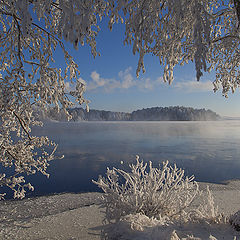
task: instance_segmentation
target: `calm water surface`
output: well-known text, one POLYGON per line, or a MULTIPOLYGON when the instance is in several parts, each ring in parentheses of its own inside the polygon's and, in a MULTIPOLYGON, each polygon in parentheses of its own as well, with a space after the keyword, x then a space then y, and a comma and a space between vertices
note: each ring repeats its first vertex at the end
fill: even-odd
POLYGON ((100 191, 91 181, 91 179, 97 179, 99 174, 104 175, 106 171, 106 167, 120 167, 127 168, 128 164, 135 162, 135 155, 137 154, 145 161, 151 160, 155 166, 164 161, 168 160, 172 163, 176 163, 178 167, 184 168, 187 175, 195 175, 197 181, 202 181, 219 183, 231 179, 240 178, 240 121, 220 121, 216 122, 91 122, 69 123, 46 123, 44 128, 35 128, 32 134, 39 135, 47 135, 59 145, 57 153, 60 155, 65 154, 65 159, 52 161, 48 171, 51 175, 49 179, 39 174, 29 177, 28 178, 35 187, 35 191, 28 196, 47 194, 58 192, 75 192, 100 191), (123 166, 119 163, 123 161, 123 166))

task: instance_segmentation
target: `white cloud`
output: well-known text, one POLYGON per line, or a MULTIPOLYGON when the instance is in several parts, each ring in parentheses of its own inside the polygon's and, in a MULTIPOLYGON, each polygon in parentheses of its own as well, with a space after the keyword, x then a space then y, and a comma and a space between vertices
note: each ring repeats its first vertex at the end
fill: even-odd
POLYGON ((152 90, 155 84, 155 81, 151 81, 150 78, 145 78, 147 79, 142 79, 144 80, 140 82, 139 87, 141 89, 146 90, 144 89, 148 90, 152 90))
POLYGON ((106 80, 102 78, 100 78, 100 75, 95 71, 91 73, 91 77, 94 82, 95 82, 97 86, 101 86, 100 87, 105 85, 106 84, 106 80))
POLYGON ((87 91, 102 89, 108 92, 113 90, 116 89, 128 89, 134 87, 143 90, 151 90, 158 85, 162 84, 163 80, 162 81, 162 77, 157 78, 157 80, 152 80, 149 78, 145 78, 137 79, 132 73, 132 68, 130 67, 118 73, 118 77, 117 79, 113 78, 110 79, 102 77, 98 72, 94 71, 90 74, 91 79, 87 82, 86 87, 87 85, 87 91))
POLYGON ((114 79, 109 79, 101 77, 100 74, 95 71, 93 71, 90 76, 91 76, 91 79, 89 81, 85 81, 86 83, 87 91, 89 91, 102 88, 107 92, 113 90, 111 89, 119 88, 119 82, 114 79))
POLYGON ((134 81, 134 79, 131 73, 132 69, 130 66, 129 68, 128 68, 124 71, 120 71, 118 75, 119 75, 120 81, 121 83, 121 87, 127 89, 135 85, 136 85, 136 81, 134 81))
MULTIPOLYGON (((150 91, 157 87, 161 85, 168 85, 163 81, 163 77, 159 77, 155 80, 151 80, 150 78, 143 78, 137 79, 132 73, 132 68, 131 67, 119 72, 117 79, 113 78, 105 78, 101 76, 97 71, 93 71, 90 75, 90 80, 86 81, 81 78, 79 80, 86 85, 87 91, 98 90, 103 90, 107 92, 111 92, 115 89, 127 89, 135 87, 136 88, 143 91, 150 91)), ((213 90, 213 85, 211 81, 198 81, 194 80, 188 81, 176 81, 176 79, 170 87, 177 89, 181 91, 190 92, 205 92, 213 90)), ((75 85, 70 82, 65 82, 65 89, 67 92, 75 90, 75 85)))
POLYGON ((173 83, 173 87, 177 88, 177 89, 186 91, 187 92, 203 92, 212 91, 213 89, 213 85, 211 81, 206 81, 204 82, 200 80, 199 82, 195 80, 196 81, 186 81, 178 82, 174 84, 173 83))

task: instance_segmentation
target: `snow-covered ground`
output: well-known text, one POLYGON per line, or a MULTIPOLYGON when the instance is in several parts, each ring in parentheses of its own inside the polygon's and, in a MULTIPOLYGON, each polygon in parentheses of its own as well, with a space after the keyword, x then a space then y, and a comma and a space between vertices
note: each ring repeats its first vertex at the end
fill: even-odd
MULTIPOLYGON (((135 216, 135 226, 129 226, 134 224, 127 219, 114 226, 104 225, 104 210, 97 205, 101 200, 101 193, 90 193, 74 194, 67 193, 63 194, 38 197, 15 201, 0 201, 0 239, 20 240, 23 239, 60 239, 68 240, 72 239, 89 240, 101 239, 101 231, 108 233, 110 228, 114 232, 114 237, 119 236, 119 239, 143 240, 169 239, 173 240, 177 239, 209 239, 213 240, 218 239, 232 240, 236 236, 236 240, 240 239, 240 234, 227 224, 214 224, 210 225, 205 223, 160 226, 151 222, 152 226, 148 226, 143 224, 138 225, 139 221, 143 221, 142 217, 135 216), (191 238, 192 234, 195 238, 191 238)), ((219 207, 219 211, 224 213, 227 216, 240 210, 240 181, 232 181, 227 184, 209 184, 210 188, 213 192, 215 202, 219 207)), ((200 183, 200 187, 204 189, 207 183, 200 183)), ((106 239, 110 236, 112 234, 107 234, 106 239)))

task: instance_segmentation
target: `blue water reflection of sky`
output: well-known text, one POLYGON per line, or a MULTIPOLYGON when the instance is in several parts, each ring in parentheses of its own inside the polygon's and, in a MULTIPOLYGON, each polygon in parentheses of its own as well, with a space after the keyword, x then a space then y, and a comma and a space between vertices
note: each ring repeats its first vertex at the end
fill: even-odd
POLYGON ((236 121, 220 121, 218 122, 93 122, 71 123, 52 123, 46 124, 44 128, 37 128, 33 130, 33 134, 40 135, 48 135, 59 144, 57 155, 65 154, 65 158, 60 160, 55 160, 51 162, 48 172, 51 174, 49 179, 39 174, 28 177, 35 187, 35 191, 31 195, 47 194, 57 192, 81 192, 96 191, 100 190, 90 180, 97 179, 99 174, 104 175, 107 167, 122 167, 127 168, 128 164, 135 162, 135 155, 138 154, 145 161, 152 161, 154 166, 158 166, 162 162, 167 160, 184 169, 187 175, 195 175, 197 181, 216 182, 220 182, 240 177, 240 122, 236 121), (123 166, 119 163, 123 161, 123 166))

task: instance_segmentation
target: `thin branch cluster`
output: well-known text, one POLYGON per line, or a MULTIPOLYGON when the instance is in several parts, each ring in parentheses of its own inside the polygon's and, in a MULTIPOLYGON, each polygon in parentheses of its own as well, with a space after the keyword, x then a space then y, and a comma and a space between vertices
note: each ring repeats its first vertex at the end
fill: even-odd
POLYGON ((199 81, 204 72, 209 72, 214 69, 216 73, 216 78, 213 84, 213 90, 217 91, 220 87, 224 96, 227 97, 230 90, 233 92, 239 87, 239 79, 240 75, 239 68, 240 61, 239 56, 240 30, 240 25, 239 18, 240 14, 239 1, 203 0, 182 0, 178 1, 172 0, 143 0, 139 1, 116 1, 110 5, 115 7, 111 11, 109 26, 112 28, 112 24, 120 19, 124 22, 126 27, 124 43, 133 45, 133 54, 139 53, 139 60, 136 72, 138 76, 141 70, 145 73, 144 61, 144 57, 147 53, 159 57, 160 64, 164 65, 164 71, 163 78, 165 82, 172 83, 174 78, 173 71, 175 66, 179 64, 184 65, 190 61, 194 62, 196 71, 196 79, 199 81), (124 13, 119 12, 119 8, 124 13))
POLYGON ((215 222, 222 221, 222 217, 218 214, 218 210, 214 205, 214 201, 210 191, 207 188, 208 198, 203 198, 197 182, 193 181, 195 177, 184 177, 184 170, 177 168, 176 165, 170 167, 168 162, 163 163, 162 167, 156 168, 152 167, 152 162, 149 162, 149 166, 144 162, 139 160, 139 155, 136 159, 136 164, 129 164, 130 169, 129 173, 121 169, 107 169, 106 177, 99 176, 98 182, 93 180, 93 183, 97 184, 103 191, 105 193, 102 205, 106 208, 106 220, 111 223, 118 222, 130 215, 135 216, 139 214, 154 219, 162 221, 170 221, 193 222, 200 221, 215 222))
MULTIPOLYGON (((31 127, 35 125, 42 125, 33 113, 35 109, 45 111, 50 106, 55 108, 58 112, 61 108, 69 116, 66 109, 74 105, 70 97, 73 96, 80 104, 89 102, 82 97, 86 87, 78 79, 79 73, 78 66, 66 50, 61 40, 62 34, 68 40, 72 41, 73 32, 77 27, 79 34, 84 34, 81 40, 83 43, 83 37, 89 43, 95 34, 87 32, 85 25, 89 25, 91 21, 87 16, 84 21, 78 19, 76 13, 77 9, 72 8, 72 2, 64 1, 60 1, 56 3, 52 1, 5 0, 0 2, 0 90, 0 161, 1 165, 0 186, 6 186, 10 188, 14 191, 14 197, 24 198, 26 189, 34 190, 30 183, 26 183, 22 174, 34 174, 38 171, 47 176, 49 176, 46 170, 49 164, 49 161, 53 160, 57 145, 48 139, 48 137, 37 137, 31 135, 31 127), (57 48, 61 48, 65 58, 66 65, 64 69, 59 68, 54 65, 54 52, 57 48), (67 80, 76 82, 76 91, 66 92, 65 84, 67 80), (75 28, 71 28, 71 23, 75 28), (85 33, 82 32, 85 27, 85 33)), ((87 7, 84 11, 88 12, 87 7)), ((4 193, 0 195, 3 197, 4 193)))
MULTIPOLYGON (((15 196, 23 197, 25 184, 21 174, 25 173, 32 174, 39 171, 45 174, 49 161, 53 159, 56 146, 46 137, 39 137, 31 136, 31 126, 43 124, 37 121, 33 113, 34 108, 45 110, 50 106, 58 111, 62 109, 69 117, 67 109, 73 105, 73 96, 79 104, 89 103, 83 96, 85 85, 80 81, 78 65, 65 49, 63 41, 69 41, 76 48, 80 45, 88 44, 94 57, 99 55, 96 46, 96 38, 100 28, 100 23, 103 17, 109 18, 108 25, 110 29, 119 21, 125 24, 125 35, 124 44, 131 44, 133 54, 139 54, 139 60, 136 73, 145 72, 144 55, 151 54, 159 57, 160 63, 164 65, 164 80, 170 83, 174 80, 173 69, 178 64, 185 64, 192 60, 195 64, 197 81, 202 76, 204 71, 216 70, 216 78, 213 85, 215 91, 222 87, 223 96, 227 96, 230 89, 233 93, 239 86, 239 55, 239 22, 240 10, 238 1, 203 0, 65 0, 0 0, 0 142, 0 162, 3 167, 11 168, 15 175, 8 176, 7 171, 1 173, 0 186, 8 186, 14 190, 15 196), (60 68, 55 62, 55 52, 61 48, 66 64, 60 68), (74 91, 67 92, 65 84, 67 80, 74 82, 76 87, 74 91), (48 149, 51 145, 53 153, 48 149)), ((31 185, 26 185, 31 189, 31 185)))

